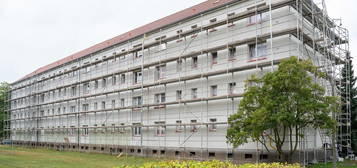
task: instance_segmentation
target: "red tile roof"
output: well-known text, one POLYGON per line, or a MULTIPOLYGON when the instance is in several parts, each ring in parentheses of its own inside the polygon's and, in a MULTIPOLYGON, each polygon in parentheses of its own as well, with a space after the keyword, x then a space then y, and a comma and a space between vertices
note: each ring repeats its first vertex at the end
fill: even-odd
POLYGON ((236 1, 238 0, 209 0, 176 13, 163 18, 135 29, 126 33, 120 35, 113 38, 97 44, 88 48, 71 55, 55 62, 48 65, 44 66, 29 74, 14 83, 18 82, 36 75, 74 60, 88 55, 109 47, 116 44, 126 41, 130 39, 144 34, 163 27, 170 24, 174 23, 189 17, 194 16, 205 11, 212 9, 230 2, 236 1))

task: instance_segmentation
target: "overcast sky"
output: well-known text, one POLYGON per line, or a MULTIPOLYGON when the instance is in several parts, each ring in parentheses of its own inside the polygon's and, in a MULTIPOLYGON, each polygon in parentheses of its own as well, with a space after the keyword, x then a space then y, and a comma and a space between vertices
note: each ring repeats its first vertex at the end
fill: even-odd
MULTIPOLYGON (((205 0, 131 0, 129 1, 117 0, 23 0, 0 0, 0 81, 12 82, 35 70, 40 67, 48 64, 81 50, 130 30, 161 18, 204 1, 205 0)), ((357 0, 326 0, 328 12, 332 18, 343 18, 343 25, 350 29, 351 45, 351 50, 357 48, 357 13, 352 7, 357 5, 357 0)))

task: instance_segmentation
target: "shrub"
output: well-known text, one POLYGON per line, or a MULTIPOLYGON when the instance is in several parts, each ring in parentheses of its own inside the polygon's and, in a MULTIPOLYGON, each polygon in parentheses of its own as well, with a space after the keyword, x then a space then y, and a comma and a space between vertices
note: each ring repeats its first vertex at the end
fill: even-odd
POLYGON ((300 164, 293 164, 275 163, 267 164, 269 163, 254 164, 250 164, 238 165, 228 162, 223 162, 215 160, 213 161, 202 161, 204 162, 196 161, 182 161, 172 160, 174 161, 169 161, 155 162, 145 163, 144 165, 140 166, 129 166, 123 165, 116 168, 300 168, 300 164))

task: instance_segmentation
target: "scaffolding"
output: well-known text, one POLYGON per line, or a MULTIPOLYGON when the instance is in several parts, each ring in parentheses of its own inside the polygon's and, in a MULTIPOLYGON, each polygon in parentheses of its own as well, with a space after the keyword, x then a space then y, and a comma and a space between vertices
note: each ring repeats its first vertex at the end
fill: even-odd
MULTIPOLYGON (((342 65, 350 66, 349 38, 348 31, 328 16, 324 0, 285 0, 273 1, 251 0, 246 2, 234 1, 193 17, 197 22, 189 29, 181 22, 153 32, 149 32, 100 52, 75 60, 76 65, 45 78, 43 74, 38 74, 31 78, 29 83, 12 89, 9 94, 26 89, 28 93, 8 99, 9 103, 25 99, 29 102, 26 106, 8 107, 5 127, 9 139, 16 144, 74 150, 132 154, 136 153, 142 156, 156 155, 164 157, 174 156, 178 158, 203 159, 207 161, 223 150, 209 146, 218 142, 214 136, 225 137, 223 132, 227 126, 227 118, 236 111, 244 88, 241 79, 247 71, 260 74, 276 68, 280 61, 286 58, 281 56, 295 54, 301 59, 310 59, 324 72, 328 74, 329 80, 318 80, 326 89, 326 95, 341 96, 338 86, 349 86, 351 81, 342 81, 342 65), (258 44, 267 43, 265 56, 247 60, 243 57, 251 51, 238 53, 239 47, 246 45, 256 46, 253 53, 258 56, 258 44), (216 92, 223 93, 212 80, 221 80, 236 90, 225 94, 212 94, 212 86, 215 86, 216 92), (221 102, 224 106, 214 109, 225 113, 214 116, 210 110, 215 102, 221 102), (224 50, 229 60, 219 62, 212 59, 224 50), (243 26, 250 28, 246 32, 238 31, 245 19, 255 23, 243 26), (173 107, 177 109, 176 123, 169 123, 173 107), (13 117, 12 113, 29 111, 26 117, 13 117), (175 72, 165 70, 173 63, 180 65, 175 72), (169 42, 179 54, 174 56, 172 51, 166 47, 169 42), (249 7, 246 11, 236 10, 241 3, 249 7), (113 87, 98 88, 99 80, 106 87, 111 80, 113 87), (165 136, 165 132, 174 131, 176 139, 165 136), (289 15, 276 15, 277 10, 287 10, 289 15), (254 37, 241 36, 252 32, 256 33, 254 37), (148 135, 154 130, 158 131, 154 137, 148 135), (280 38, 290 39, 285 44, 281 42, 280 38), (190 90, 193 85, 197 85, 198 91, 190 90), (112 103, 111 109, 107 107, 108 100, 112 103), (217 121, 218 116, 224 118, 222 122, 217 121), (214 37, 219 33, 223 33, 221 38, 214 37), (279 49, 287 46, 288 50, 283 51, 279 49), (195 92, 196 96, 190 95, 188 91, 195 92), (45 81, 56 81, 47 85, 45 81), (169 90, 177 95, 167 94, 169 90), (144 81, 153 77, 154 81, 144 81), (171 149, 175 154, 167 154, 171 149), (177 33, 172 34, 173 27, 177 33), (171 147, 174 142, 177 148, 171 147), (222 10, 226 17, 222 18, 222 10), (97 56, 105 54, 101 59, 97 56), (130 76, 135 82, 128 80, 130 76), (157 143, 150 147, 149 143, 157 143), (293 23, 297 26, 287 26, 293 23), (69 89, 71 95, 65 92, 69 89), (191 144, 197 144, 194 149, 191 144), (147 123, 154 120, 154 124, 147 123), (190 122, 183 121, 189 118, 190 122), (133 57, 126 58, 129 54, 133 57), (86 91, 87 86, 91 91, 86 91)), ((341 113, 331 114, 338 122, 339 133, 332 137, 320 130, 313 135, 315 140, 301 138, 299 144, 299 162, 306 164, 312 160, 320 162, 317 142, 318 136, 323 146, 323 157, 325 162, 329 160, 328 156, 335 152, 333 146, 337 146, 339 156, 348 157, 351 146, 351 113, 349 92, 346 90, 346 110, 341 113), (309 158, 309 150, 313 150, 313 159, 309 158), (313 147, 309 146, 313 142, 313 147)), ((243 149, 233 149, 228 143, 224 148, 224 156, 218 159, 234 160, 234 153, 250 151, 243 149)), ((255 151, 257 161, 264 161, 265 152, 257 143, 255 151)))

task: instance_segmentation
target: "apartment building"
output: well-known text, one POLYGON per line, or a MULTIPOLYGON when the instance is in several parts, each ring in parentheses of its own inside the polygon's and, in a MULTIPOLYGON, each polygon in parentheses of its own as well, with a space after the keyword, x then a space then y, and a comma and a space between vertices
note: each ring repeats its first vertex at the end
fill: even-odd
MULTIPOLYGON (((209 0, 98 44, 41 68, 11 84, 11 103, 8 113, 10 118, 6 122, 10 138, 14 144, 69 150, 117 154, 121 153, 134 155, 199 159, 227 159, 239 162, 269 161, 277 159, 275 153, 267 153, 259 143, 250 142, 236 149, 226 142, 227 119, 231 114, 235 113, 244 90, 245 80, 252 75, 261 75, 276 68, 281 60, 293 56, 303 59, 311 59, 326 72, 335 71, 342 65, 348 62, 348 32, 334 23, 325 13, 324 3, 307 0, 209 0), (329 46, 325 45, 327 40, 333 41, 329 46)), ((323 160, 330 155, 330 139, 317 130, 306 130, 306 137, 300 140, 299 155, 304 156, 302 161, 323 160)), ((331 94, 336 83, 321 82, 331 94)), ((341 140, 346 148, 349 142, 347 138, 341 140)), ((301 161, 303 157, 296 157, 297 161, 301 161)), ((336 76, 340 74, 330 73, 336 76)))

